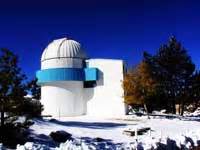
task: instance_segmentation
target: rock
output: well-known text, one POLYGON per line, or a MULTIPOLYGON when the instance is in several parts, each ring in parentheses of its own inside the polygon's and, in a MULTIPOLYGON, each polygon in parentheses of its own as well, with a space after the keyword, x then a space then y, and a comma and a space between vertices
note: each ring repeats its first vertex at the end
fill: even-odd
POLYGON ((96 142, 104 142, 106 140, 98 137, 94 139, 96 142))
POLYGON ((72 139, 72 135, 69 133, 65 131, 60 130, 62 131, 51 132, 49 136, 56 142, 61 143, 68 141, 66 140, 71 140, 72 139))

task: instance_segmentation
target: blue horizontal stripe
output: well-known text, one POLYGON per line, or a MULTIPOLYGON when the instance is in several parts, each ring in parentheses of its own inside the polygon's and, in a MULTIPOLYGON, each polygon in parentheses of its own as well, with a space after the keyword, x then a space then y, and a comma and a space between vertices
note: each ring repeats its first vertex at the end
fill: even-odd
POLYGON ((94 81, 98 79, 98 69, 94 68, 55 68, 51 69, 46 69, 37 71, 36 76, 38 80, 38 83, 44 83, 56 81, 94 81))
POLYGON ((85 81, 94 81, 98 80, 98 69, 96 68, 85 68, 84 71, 85 77, 85 81))

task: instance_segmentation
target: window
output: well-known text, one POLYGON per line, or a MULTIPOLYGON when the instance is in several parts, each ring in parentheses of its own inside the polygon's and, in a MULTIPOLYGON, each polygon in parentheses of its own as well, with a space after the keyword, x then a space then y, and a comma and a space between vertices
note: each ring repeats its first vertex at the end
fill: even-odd
POLYGON ((85 81, 84 84, 84 88, 92 88, 96 86, 97 85, 96 81, 85 81))

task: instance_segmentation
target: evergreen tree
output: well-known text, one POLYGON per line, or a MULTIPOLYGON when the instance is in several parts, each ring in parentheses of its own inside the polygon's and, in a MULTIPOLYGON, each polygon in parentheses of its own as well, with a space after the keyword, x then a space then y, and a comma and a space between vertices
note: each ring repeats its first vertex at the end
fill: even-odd
POLYGON ((18 57, 10 51, 7 49, 1 49, 0 52, 0 103, 1 121, 1 125, 0 129, 1 135, 1 141, 3 141, 4 137, 4 135, 6 135, 4 128, 5 124, 8 124, 13 122, 17 117, 17 115, 19 115, 23 112, 21 111, 24 101, 24 97, 27 93, 26 92, 26 83, 25 85, 24 81, 26 78, 24 74, 22 73, 20 68, 18 65, 18 57))
POLYGON ((190 85, 190 79, 192 76, 195 70, 195 66, 187 52, 175 38, 176 37, 171 37, 168 43, 160 47, 160 48, 157 53, 153 56, 148 58, 148 56, 146 59, 152 67, 154 71, 154 74, 160 85, 159 85, 168 100, 168 102, 169 106, 173 113, 175 113, 176 109, 175 108, 175 104, 179 104, 184 105, 187 97, 183 98, 186 94, 186 92, 190 85))
POLYGON ((190 93, 191 97, 188 102, 189 104, 193 104, 193 111, 197 109, 199 106, 200 108, 200 71, 196 71, 192 77, 190 81, 191 81, 190 84, 189 90, 188 93, 190 93))
POLYGON ((26 98, 26 100, 24 102, 23 110, 24 114, 25 114, 30 117, 40 117, 41 115, 41 113, 43 109, 43 107, 40 102, 41 96, 41 87, 37 85, 37 79, 34 79, 28 83, 28 92, 33 96, 30 98, 26 98))
POLYGON ((39 100, 41 99, 41 87, 37 85, 37 79, 36 78, 34 79, 28 83, 28 87, 30 91, 32 96, 33 96, 34 99, 39 100))
POLYGON ((128 104, 148 104, 149 108, 164 108, 171 112, 176 113, 176 104, 179 104, 179 113, 183 114, 186 105, 193 103, 198 106, 200 98, 200 73, 198 72, 195 73, 195 66, 187 52, 181 44, 177 41, 175 37, 171 37, 168 43, 164 45, 163 44, 155 55, 151 55, 144 51, 143 61, 135 68, 129 71, 125 76, 124 82, 125 98, 125 102, 128 104))
POLYGON ((23 104, 24 97, 27 93, 26 92, 26 86, 23 81, 26 79, 26 76, 22 73, 20 68, 18 66, 18 57, 12 53, 12 52, 7 49, 1 49, 0 54, 0 93, 1 113, 1 126, 4 126, 5 120, 11 117, 16 115, 16 114, 20 113, 20 109, 22 104, 23 104), (5 115, 5 111, 6 113, 6 118, 5 115))

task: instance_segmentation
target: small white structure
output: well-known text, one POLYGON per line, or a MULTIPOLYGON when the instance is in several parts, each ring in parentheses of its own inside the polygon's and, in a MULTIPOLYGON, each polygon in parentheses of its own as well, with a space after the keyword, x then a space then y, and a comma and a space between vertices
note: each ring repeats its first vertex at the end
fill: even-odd
POLYGON ((125 106, 123 96, 124 92, 122 86, 124 66, 122 60, 102 59, 87 59, 86 55, 81 46, 79 42, 65 38, 55 40, 47 46, 42 55, 41 62, 41 69, 37 73, 38 82, 41 86, 41 101, 44 107, 43 115, 50 115, 54 117, 77 116, 81 115, 106 116, 117 116, 125 114, 125 106))

